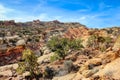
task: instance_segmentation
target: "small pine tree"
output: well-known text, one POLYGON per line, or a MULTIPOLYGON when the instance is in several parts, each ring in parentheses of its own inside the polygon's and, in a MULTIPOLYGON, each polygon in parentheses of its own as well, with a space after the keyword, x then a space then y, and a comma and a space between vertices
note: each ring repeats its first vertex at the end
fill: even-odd
POLYGON ((19 62, 18 65, 19 65, 17 69, 18 73, 22 74, 23 72, 28 71, 29 71, 31 76, 33 77, 37 74, 38 70, 37 72, 38 67, 37 58, 33 52, 29 49, 27 49, 23 51, 22 56, 22 62, 19 62))

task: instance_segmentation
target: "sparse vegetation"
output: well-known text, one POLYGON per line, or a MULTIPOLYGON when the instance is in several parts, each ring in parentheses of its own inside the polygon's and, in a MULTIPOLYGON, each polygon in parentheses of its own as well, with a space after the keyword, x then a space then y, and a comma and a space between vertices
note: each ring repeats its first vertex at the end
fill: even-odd
MULTIPOLYGON (((82 46, 81 42, 83 41, 79 40, 77 40, 73 39, 75 40, 70 40, 66 38, 62 38, 55 37, 51 38, 50 42, 49 40, 47 46, 58 55, 55 56, 63 59, 64 59, 67 54, 69 50, 78 50, 84 47, 82 46)), ((54 55, 54 59, 57 59, 55 57, 54 55)))
POLYGON ((59 60, 59 56, 56 54, 54 54, 54 55, 50 57, 50 61, 53 62, 57 60, 58 58, 59 60))
MULTIPOLYGON (((5 21, 1 22, 0 33, 0 74, 6 73, 5 74, 6 80, 14 79, 17 80, 23 79, 23 78, 27 80, 31 80, 36 78, 36 80, 47 80, 57 78, 56 80, 62 77, 66 77, 70 75, 75 76, 72 78, 68 80, 70 80, 74 79, 77 75, 77 77, 81 75, 82 76, 87 78, 87 77, 91 79, 93 76, 93 80, 96 79, 104 79, 104 80, 109 79, 114 79, 111 77, 116 76, 117 71, 119 73, 119 62, 120 55, 119 57, 120 49, 120 38, 119 36, 120 32, 120 28, 116 28, 116 27, 112 28, 98 29, 90 29, 78 23, 62 23, 58 21, 54 21, 46 22, 37 20, 36 22, 36 20, 32 22, 19 23, 15 23, 15 25, 5 26, 6 25, 2 26, 4 22, 5 21), (9 74, 10 68, 9 70, 6 66, 4 69, 1 69, 2 66, 7 65, 7 64, 11 67, 12 65, 11 74, 7 76, 7 70, 9 74), (105 79, 100 76, 101 70, 104 76, 105 74, 105 79), (18 69, 16 64, 13 66, 16 62, 17 63, 18 61, 18 69), (18 74, 15 74, 17 70, 18 74), (80 73, 79 75, 75 73, 80 73), (112 73, 111 75, 111 71, 113 71, 112 73), (27 49, 25 47, 26 45, 27 49), (13 64, 11 65, 8 64, 13 64)), ((4 80, 3 75, 0 75, 0 79, 4 80)), ((67 78, 63 78, 64 80, 69 79, 67 78)), ((10 25, 9 21, 7 21, 10 25)), ((80 79, 76 79, 74 80, 78 80, 80 79)))
POLYGON ((108 37, 104 37, 96 35, 91 35, 88 39, 87 46, 92 48, 95 49, 99 49, 100 51, 104 51, 111 46, 112 46, 112 38, 108 37))
POLYGON ((38 67, 37 58, 33 52, 29 49, 27 49, 23 51, 22 60, 23 61, 18 63, 19 67, 17 68, 17 72, 20 74, 24 73, 25 71, 29 71, 31 76, 34 77, 36 77, 34 76, 38 74, 38 67))

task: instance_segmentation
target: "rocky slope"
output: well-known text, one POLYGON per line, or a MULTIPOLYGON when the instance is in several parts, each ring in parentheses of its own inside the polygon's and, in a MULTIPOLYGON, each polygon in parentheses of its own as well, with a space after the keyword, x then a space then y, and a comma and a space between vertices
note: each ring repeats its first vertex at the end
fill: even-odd
MULTIPOLYGON (((7 30, 5 29, 9 26, 7 25, 12 25, 11 28, 18 33, 13 32, 12 30, 8 29, 8 30, 13 33, 9 33, 9 37, 16 34, 20 37, 16 39, 15 43, 19 44, 13 47, 6 50, 7 51, 4 55, 4 57, 3 58, 3 53, 0 53, 0 61, 3 62, 10 62, 16 60, 17 57, 21 56, 22 51, 24 50, 23 46, 19 46, 21 45, 25 45, 29 48, 35 52, 38 57, 38 62, 40 70, 43 74, 44 77, 41 77, 38 79, 43 80, 93 80, 119 80, 120 78, 120 50, 120 28, 118 27, 109 28, 101 29, 90 29, 78 23, 62 23, 56 20, 55 21, 45 22, 37 20, 35 20, 31 22, 21 23, 15 23, 14 21, 0 22, 1 27, 2 25, 7 26, 3 29, 7 30), (57 60, 55 61, 51 61, 51 56, 52 56, 56 53, 51 51, 46 44, 53 36, 56 36, 60 38, 66 38, 71 41, 72 40, 82 39, 81 40, 84 47, 78 50, 68 50, 68 54, 66 55, 64 59, 57 60), (51 77, 45 76, 46 74, 45 73, 46 67, 52 70, 50 74, 52 74, 52 71, 54 71, 55 75, 51 77), (21 27, 15 27, 17 26, 23 26, 21 27), (19 33, 23 33, 22 35, 19 33), (30 27, 27 26, 32 26, 30 27), (24 42, 21 41, 23 40, 24 42)), ((29 76, 28 72, 23 73, 22 75, 18 75, 16 72, 16 68, 18 67, 18 64, 6 65, 7 63, 0 67, 0 80, 24 80, 24 79, 26 75, 29 76)), ((1 45, 6 44, 8 44, 6 42, 2 41, 1 40, 1 45)), ((10 41, 8 38, 8 43, 11 42, 11 38, 10 41)), ((2 35, 0 36, 3 36, 3 32, 2 35)), ((8 37, 8 34, 4 34, 7 35, 8 37)))

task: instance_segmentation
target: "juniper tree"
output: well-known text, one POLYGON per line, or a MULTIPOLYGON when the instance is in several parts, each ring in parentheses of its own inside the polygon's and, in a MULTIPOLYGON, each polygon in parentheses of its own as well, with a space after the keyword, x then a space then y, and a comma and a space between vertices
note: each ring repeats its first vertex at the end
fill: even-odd
MULTIPOLYGON (((67 54, 69 50, 78 50, 84 47, 82 46, 81 42, 83 41, 79 39, 68 40, 70 39, 64 38, 52 37, 51 40, 48 41, 47 46, 54 52, 56 53, 54 54, 58 54, 53 57, 52 58, 56 59, 55 56, 60 59, 62 58, 63 60, 67 54)), ((52 59, 52 60, 53 60, 54 59, 52 59)))
POLYGON ((26 71, 30 71, 29 72, 32 77, 36 77, 34 76, 36 75, 38 71, 37 72, 38 67, 37 58, 33 52, 34 51, 29 50, 31 49, 27 49, 23 51, 22 56, 22 61, 18 63, 18 68, 17 69, 18 73, 22 74, 23 73, 26 71))

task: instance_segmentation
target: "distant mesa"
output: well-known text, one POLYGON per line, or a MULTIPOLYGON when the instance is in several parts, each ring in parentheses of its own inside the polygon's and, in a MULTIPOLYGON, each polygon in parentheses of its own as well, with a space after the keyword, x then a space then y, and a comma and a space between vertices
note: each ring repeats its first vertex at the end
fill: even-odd
POLYGON ((33 20, 33 23, 39 24, 40 22, 39 18, 38 20, 33 20))
POLYGON ((9 20, 5 21, 0 21, 0 26, 4 26, 2 25, 7 26, 12 25, 16 25, 15 21, 13 20, 9 20))
POLYGON ((64 23, 57 20, 49 21, 42 21, 38 19, 36 20, 24 22, 15 22, 14 20, 10 20, 0 21, 0 26, 10 26, 23 27, 59 27, 63 26, 63 27, 75 25, 78 26, 82 26, 80 25, 85 26, 77 22, 66 22, 64 23))

